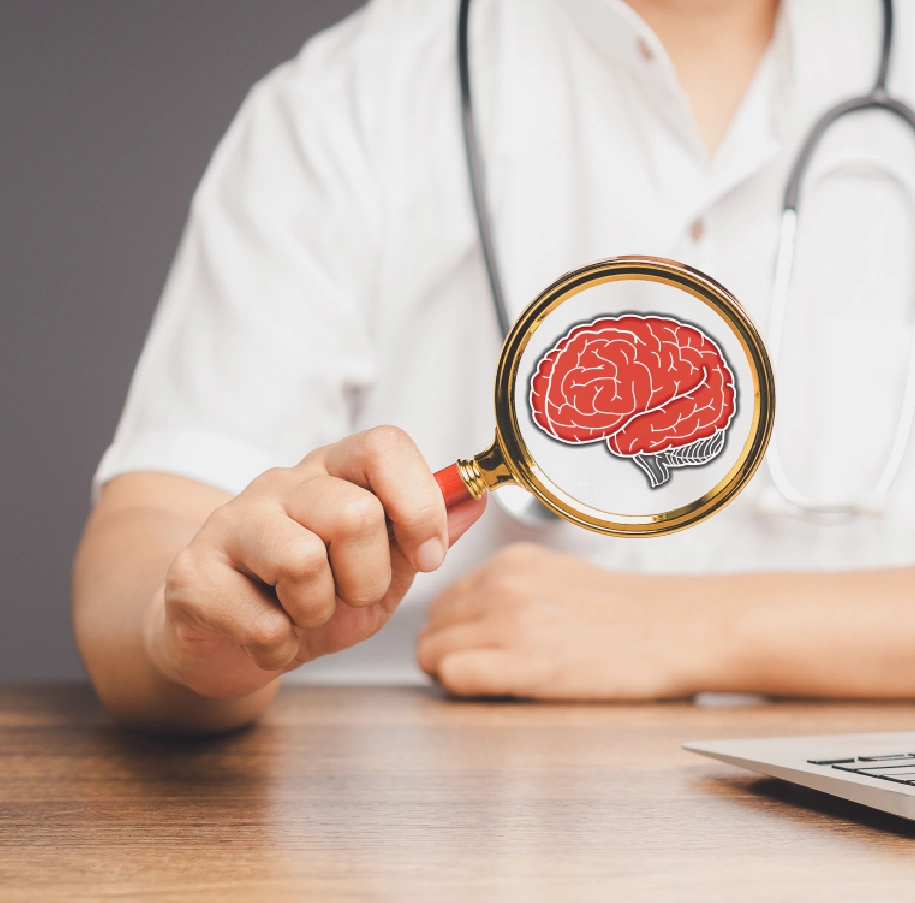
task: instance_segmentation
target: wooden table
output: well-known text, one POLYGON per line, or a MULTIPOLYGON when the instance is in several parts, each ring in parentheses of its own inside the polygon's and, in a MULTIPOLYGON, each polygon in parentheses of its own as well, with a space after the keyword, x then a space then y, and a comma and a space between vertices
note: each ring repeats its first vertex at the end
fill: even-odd
POLYGON ((915 901, 915 824, 697 757, 679 749, 685 740, 729 736, 915 729, 915 706, 785 704, 713 709, 690 706, 551 705, 448 702, 429 690, 379 688, 286 688, 262 725, 229 737, 203 741, 171 740, 126 733, 112 726, 85 686, 0 687, 0 901, 188 900, 231 901, 614 901, 915 901))

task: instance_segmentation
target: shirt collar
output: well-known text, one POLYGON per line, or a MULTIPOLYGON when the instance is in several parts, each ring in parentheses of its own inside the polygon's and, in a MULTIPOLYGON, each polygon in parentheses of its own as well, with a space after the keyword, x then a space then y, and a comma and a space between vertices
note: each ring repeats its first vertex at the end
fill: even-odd
MULTIPOLYGON (((698 157, 705 158, 705 150, 695 126, 688 99, 679 83, 675 69, 661 41, 644 20, 623 0, 574 0, 563 8, 585 41, 612 65, 623 68, 643 88, 658 112, 698 157)), ((791 42, 788 35, 793 19, 785 13, 792 0, 782 0, 774 39, 747 93, 747 100, 763 91, 778 89, 779 96, 787 93, 784 89, 792 71, 789 55, 796 42, 791 42)), ((747 104, 743 104, 735 116, 734 125, 738 123, 747 104)))

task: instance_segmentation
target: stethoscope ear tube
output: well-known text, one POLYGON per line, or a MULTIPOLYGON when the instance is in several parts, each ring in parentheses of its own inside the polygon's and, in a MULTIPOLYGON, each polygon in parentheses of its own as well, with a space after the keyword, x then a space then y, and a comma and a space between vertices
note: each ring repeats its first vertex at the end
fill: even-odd
MULTIPOLYGON (((772 498, 762 500, 759 507, 767 513, 792 513, 822 515, 880 515, 886 510, 886 497, 900 472, 910 440, 915 417, 915 325, 913 325, 909 348, 905 387, 893 440, 882 470, 872 490, 859 498, 826 502, 814 499, 798 490, 787 475, 780 452, 778 423, 776 423, 766 456, 767 467, 774 487, 781 498, 777 505, 772 498)), ((782 214, 770 314, 770 324, 767 344, 773 368, 777 378, 781 358, 786 312, 794 261, 798 220, 798 210, 788 208, 782 214)))
MULTIPOLYGON (((793 269, 802 183, 811 160, 826 131, 842 117, 868 110, 889 112, 915 132, 915 111, 904 102, 887 94, 887 81, 893 41, 893 0, 882 0, 883 30, 880 61, 873 89, 869 94, 844 101, 827 110, 817 121, 801 147, 786 184, 776 260, 767 344, 774 369, 778 373, 789 291, 793 269)), ((794 513, 820 515, 880 514, 885 510, 887 493, 897 478, 905 457, 915 419, 915 327, 912 328, 906 380, 896 431, 882 471, 871 492, 859 498, 829 502, 819 501, 797 490, 787 475, 779 449, 777 422, 766 456, 767 466, 775 489, 781 497, 780 504, 765 494, 760 506, 762 510, 783 513, 786 509, 794 513)))

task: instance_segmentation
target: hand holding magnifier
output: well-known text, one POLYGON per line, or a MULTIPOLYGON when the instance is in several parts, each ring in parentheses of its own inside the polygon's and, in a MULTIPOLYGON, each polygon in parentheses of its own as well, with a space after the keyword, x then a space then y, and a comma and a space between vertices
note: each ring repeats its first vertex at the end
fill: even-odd
POLYGON ((534 300, 515 322, 503 346, 495 384, 496 438, 487 450, 435 473, 449 508, 510 482, 522 486, 556 514, 585 528, 611 535, 655 535, 679 530, 711 516, 741 491, 762 461, 775 418, 773 370, 760 335, 738 301, 718 283, 696 270, 673 261, 646 257, 620 257, 596 263, 565 275, 534 300))

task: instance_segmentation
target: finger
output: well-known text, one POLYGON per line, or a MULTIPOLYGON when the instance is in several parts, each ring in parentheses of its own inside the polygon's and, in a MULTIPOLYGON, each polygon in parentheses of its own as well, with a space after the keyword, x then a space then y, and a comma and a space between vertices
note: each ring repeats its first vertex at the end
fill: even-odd
POLYGON ((485 595, 478 591, 486 578, 485 565, 460 578, 433 600, 428 609, 425 624, 422 629, 424 633, 442 629, 451 625, 475 620, 483 616, 490 608, 485 595))
POLYGON ((325 541, 337 597, 352 607, 363 607, 380 601, 387 592, 391 582, 391 566, 390 545, 384 509, 379 499, 369 491, 339 478, 322 475, 299 485, 283 500, 288 515, 325 541))
POLYGON ((397 544, 417 571, 435 571, 443 561, 448 545, 448 526, 443 497, 430 468, 415 444, 403 431, 391 426, 383 426, 357 434, 323 450, 325 468, 329 474, 371 490, 379 498, 392 525, 397 544))
POLYGON ((437 676, 443 687, 455 695, 468 696, 531 696, 530 677, 526 663, 504 649, 490 648, 478 648, 459 651, 447 655, 439 664, 437 676))
POLYGON ((256 508, 248 507, 241 518, 233 511, 231 528, 224 531, 223 547, 232 565, 247 575, 275 588, 277 598, 295 626, 303 629, 323 624, 332 616, 336 606, 334 579, 324 543, 321 538, 290 517, 279 506, 265 505, 256 508))
POLYGON ((448 510, 447 515, 449 538, 449 546, 453 545, 484 513, 487 502, 487 494, 484 494, 480 499, 467 501, 456 507, 448 510))
POLYGON ((420 634, 417 643, 417 657, 420 667, 430 675, 437 676, 442 662, 448 655, 469 649, 492 648, 499 646, 499 642, 493 631, 492 626, 479 621, 473 621, 466 623, 455 624, 442 629, 420 634))
POLYGON ((390 550, 392 573, 391 583, 387 594, 381 601, 382 608, 390 614, 395 610, 414 582, 416 571, 397 546, 392 546, 390 550))
POLYGON ((450 595, 447 599, 443 596, 436 599, 429 608, 426 621, 421 630, 421 635, 425 636, 448 629, 453 626, 475 622, 483 618, 492 610, 483 594, 471 591, 466 593, 457 593, 450 595))
POLYGON ((166 587, 166 615, 170 628, 167 632, 170 656, 179 671, 194 666, 199 639, 209 632, 225 638, 245 650, 255 664, 264 671, 280 671, 295 659, 299 645, 293 625, 288 615, 277 603, 270 589, 215 558, 205 557, 201 562, 192 550, 186 550, 177 556, 169 571, 166 587))

